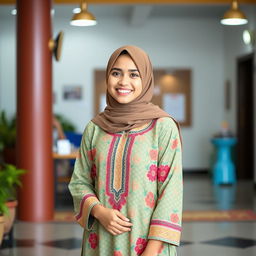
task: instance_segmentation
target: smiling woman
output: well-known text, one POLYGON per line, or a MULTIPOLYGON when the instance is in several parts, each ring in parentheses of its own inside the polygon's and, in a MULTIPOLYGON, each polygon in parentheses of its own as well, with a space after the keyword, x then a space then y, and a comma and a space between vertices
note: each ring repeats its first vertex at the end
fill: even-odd
POLYGON ((118 102, 123 104, 131 102, 135 99, 141 94, 142 90, 142 81, 138 70, 135 64, 131 58, 127 53, 123 52, 123 54, 119 56, 112 69, 108 78, 107 87, 108 93, 118 102))
POLYGON ((99 114, 86 126, 80 149, 80 154, 76 161, 75 167, 69 187, 74 201, 77 222, 85 229, 83 242, 82 256, 101 256, 105 255, 134 256, 176 256, 176 248, 179 244, 181 231, 182 199, 182 183, 181 146, 179 130, 175 121, 165 112, 151 102, 154 84, 152 65, 148 56, 142 49, 134 46, 125 46, 116 50, 111 56, 108 63, 106 72, 107 92, 107 106, 103 112, 99 114))

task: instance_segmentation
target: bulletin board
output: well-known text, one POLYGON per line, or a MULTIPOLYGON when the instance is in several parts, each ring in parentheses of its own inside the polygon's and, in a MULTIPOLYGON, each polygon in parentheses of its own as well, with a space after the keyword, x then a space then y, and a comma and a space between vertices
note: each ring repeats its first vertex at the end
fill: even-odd
MULTIPOLYGON (((191 126, 192 120, 192 112, 191 105, 192 107, 191 90, 191 73, 192 73, 190 69, 173 69, 164 68, 160 69, 154 69, 154 76, 155 84, 154 95, 151 102, 157 105, 168 113, 173 117, 179 122, 180 126, 186 127, 191 126)), ((103 111, 106 105, 106 89, 105 74, 105 70, 99 69, 94 70, 94 79, 95 83, 94 90, 94 113, 95 115, 103 111)))

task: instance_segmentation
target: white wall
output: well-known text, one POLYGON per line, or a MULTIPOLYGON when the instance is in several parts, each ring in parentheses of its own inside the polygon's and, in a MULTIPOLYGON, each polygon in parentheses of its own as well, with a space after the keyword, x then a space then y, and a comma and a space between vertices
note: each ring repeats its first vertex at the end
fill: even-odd
POLYGON ((11 19, 5 20, 0 18, 0 110, 5 109, 8 115, 12 115, 16 110, 16 64, 15 60, 16 56, 16 47, 15 20, 11 19))
MULTIPOLYGON (((93 89, 94 81, 93 72, 95 68, 104 68, 111 53, 117 48, 125 44, 134 44, 143 48, 150 56, 154 67, 192 68, 192 126, 188 128, 182 128, 184 147, 184 168, 189 169, 208 168, 210 155, 212 147, 209 141, 213 133, 217 132, 224 117, 224 101, 223 97, 224 73, 224 62, 223 29, 218 20, 212 19, 151 19, 142 27, 130 27, 125 19, 102 19, 97 26, 89 28, 81 28, 71 27, 66 20, 54 20, 54 36, 60 30, 64 30, 65 35, 61 63, 54 62, 54 74, 53 83, 57 98, 54 108, 55 112, 64 114, 76 124, 79 131, 82 131, 85 125, 93 116, 93 89), (61 92, 64 85, 81 85, 83 89, 83 100, 77 103, 63 102, 61 92)), ((7 32, 11 22, 1 23, 0 52, 1 56, 0 69, 0 108, 5 109, 10 113, 15 112, 15 83, 14 39, 14 31, 7 32), (5 49, 4 43, 8 42, 5 49), (2 38, 2 26, 4 33, 2 38)))

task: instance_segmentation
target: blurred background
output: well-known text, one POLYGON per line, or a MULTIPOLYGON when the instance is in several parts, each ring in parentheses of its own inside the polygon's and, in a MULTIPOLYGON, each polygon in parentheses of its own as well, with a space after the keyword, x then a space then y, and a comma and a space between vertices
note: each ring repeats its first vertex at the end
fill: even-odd
MULTIPOLYGON (((215 211, 210 213, 197 212, 200 230, 206 229, 201 222, 205 215, 209 225, 216 226, 216 216, 221 216, 222 211, 237 210, 249 210, 248 219, 235 219, 220 244, 226 241, 229 247, 232 243, 238 245, 222 251, 222 247, 207 247, 204 242, 209 240, 211 244, 217 241, 223 225, 200 244, 202 237, 184 231, 184 242, 181 248, 181 255, 201 255, 197 248, 202 248, 202 254, 214 248, 222 255, 256 255, 255 229, 256 139, 256 126, 254 122, 256 116, 255 61, 256 6, 255 0, 238 1, 240 10, 245 14, 248 23, 243 25, 229 26, 220 23, 223 16, 231 7, 231 1, 219 0, 191 1, 88 1, 88 9, 95 17, 98 23, 94 26, 81 27, 69 25, 75 10, 80 4, 80 0, 58 0, 52 2, 51 13, 52 38, 56 38, 59 32, 63 31, 63 42, 59 62, 52 58, 52 110, 63 128, 65 135, 71 142, 73 149, 79 146, 79 142, 71 141, 79 139, 87 123, 100 111, 104 110, 104 72, 108 59, 113 51, 120 46, 130 44, 138 46, 145 50, 151 58, 155 74, 155 89, 153 101, 175 117, 180 122, 183 141, 183 160, 185 183, 184 207, 186 211, 215 211), (221 151, 224 146, 228 159, 224 160, 221 151), (226 178, 221 173, 226 170, 230 177, 226 178), (244 239, 248 240, 250 246, 244 246, 244 239), (250 231, 233 232, 234 229, 250 231)), ((0 0, 0 110, 9 123, 9 132, 16 122, 18 93, 17 92, 17 18, 15 0, 0 0)), ((55 200, 58 193, 64 197, 64 202, 59 204, 54 210, 71 211, 72 207, 66 185, 58 185, 58 175, 62 177, 61 183, 67 184, 68 178, 72 172, 72 157, 66 159, 64 164, 61 156, 51 156, 53 163, 55 200), (62 168, 70 169, 64 172, 62 168)), ((16 225, 18 231, 14 231, 14 240, 21 239, 20 230, 26 223, 17 220, 16 225)), ((16 250, 2 249, 0 254, 7 255, 12 251, 19 255, 23 255, 16 243, 16 250)), ((193 219, 197 215, 187 215, 188 230, 193 230, 193 219)), ((70 246, 67 255, 79 255, 77 247, 70 246)), ((73 237, 79 238, 81 231, 75 231, 73 237)), ((232 222, 224 217, 219 221, 228 223, 232 222)), ((40 252, 31 251, 32 255, 41 255, 40 252)), ((51 238, 54 240, 64 238, 61 236, 51 238)), ((2 142, 2 152, 7 142, 2 142)), ((40 237, 44 243, 48 239, 40 237)), ((75 239, 72 244, 80 244, 75 239)), ((51 251, 55 256, 58 251, 51 251)), ((64 223, 63 229, 68 230, 64 223)), ((61 227, 50 226, 57 229, 61 227)))

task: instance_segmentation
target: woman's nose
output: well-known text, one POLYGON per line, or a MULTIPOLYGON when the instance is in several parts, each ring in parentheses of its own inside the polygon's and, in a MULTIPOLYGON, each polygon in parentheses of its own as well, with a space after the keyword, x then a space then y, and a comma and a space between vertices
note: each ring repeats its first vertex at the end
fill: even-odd
POLYGON ((119 84, 125 86, 129 84, 129 77, 125 76, 127 75, 122 75, 124 76, 121 76, 119 80, 119 84))

